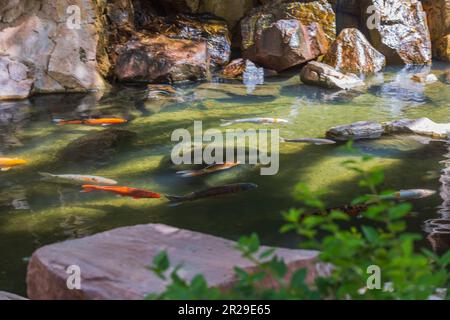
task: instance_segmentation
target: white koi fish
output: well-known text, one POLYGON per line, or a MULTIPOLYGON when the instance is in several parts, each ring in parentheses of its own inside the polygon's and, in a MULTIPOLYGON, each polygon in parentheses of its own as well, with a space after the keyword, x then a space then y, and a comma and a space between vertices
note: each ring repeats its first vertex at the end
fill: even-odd
POLYGON ((220 120, 223 122, 220 126, 228 126, 233 124, 242 123, 246 123, 265 124, 274 124, 279 123, 284 124, 289 123, 289 121, 284 119, 276 118, 243 118, 245 119, 228 120, 220 120))
POLYGON ((58 183, 62 183, 80 185, 88 184, 99 185, 115 185, 118 183, 111 179, 100 177, 99 176, 83 175, 70 174, 58 175, 47 173, 43 173, 39 173, 43 178, 44 180, 53 182, 58 183))

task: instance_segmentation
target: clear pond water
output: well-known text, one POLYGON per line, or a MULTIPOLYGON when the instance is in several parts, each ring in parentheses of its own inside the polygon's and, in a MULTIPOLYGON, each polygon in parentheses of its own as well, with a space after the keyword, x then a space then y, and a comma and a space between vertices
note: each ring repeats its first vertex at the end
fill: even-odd
MULTIPOLYGON (((203 120, 203 128, 220 128, 220 119, 234 119, 248 117, 277 117, 291 120, 288 125, 266 125, 262 128, 279 128, 282 137, 322 137, 329 127, 363 120, 385 121, 394 119, 427 117, 437 122, 450 122, 450 87, 442 81, 426 86, 411 82, 408 77, 417 70, 394 68, 367 79, 368 89, 362 92, 335 92, 300 84, 299 77, 294 73, 268 79, 265 84, 252 88, 239 83, 202 83, 178 87, 185 93, 184 101, 148 100, 144 105, 136 103, 146 94, 143 87, 115 87, 105 96, 71 94, 34 97, 28 101, 0 103, 0 155, 27 159, 30 164, 0 174, 0 289, 25 295, 25 278, 27 263, 32 252, 41 246, 63 240, 82 237, 117 227, 148 223, 161 223, 233 239, 257 231, 265 244, 296 248, 299 239, 292 235, 281 235, 278 231, 283 222, 280 213, 284 210, 301 205, 295 198, 294 187, 300 181, 314 189, 327 190, 323 197, 330 207, 346 204, 361 192, 357 186, 357 177, 339 164, 354 156, 336 145, 280 144, 280 172, 274 176, 260 176, 259 169, 246 164, 221 173, 189 179, 178 177, 175 172, 188 167, 172 165, 169 155, 175 143, 170 140, 172 131, 178 128, 193 129, 193 120, 203 120), (240 182, 252 182, 259 185, 259 189, 232 196, 206 199, 171 208, 166 199, 148 199, 136 200, 105 193, 80 193, 80 188, 43 182, 37 172, 85 174, 97 175, 115 179, 122 185, 144 188, 167 194, 182 194, 210 186, 240 182), (83 116, 112 116, 130 119, 121 128, 135 132, 139 137, 105 161, 87 164, 63 162, 57 154, 71 141, 104 128, 85 126, 57 126, 51 120, 58 118, 68 119, 83 116)), ((386 173, 385 187, 392 189, 425 188, 440 190, 439 178, 444 165, 439 163, 449 151, 444 143, 427 144, 420 138, 409 136, 394 136, 375 140, 358 141, 354 146, 375 158, 371 165, 384 165, 386 173)), ((447 218, 441 197, 437 194, 427 199, 414 201, 415 216, 409 219, 409 230, 426 234, 423 222, 429 219, 447 218)), ((433 72, 440 77, 447 65, 434 63, 433 72)), ((261 126, 246 124, 230 127, 246 129, 261 126)))

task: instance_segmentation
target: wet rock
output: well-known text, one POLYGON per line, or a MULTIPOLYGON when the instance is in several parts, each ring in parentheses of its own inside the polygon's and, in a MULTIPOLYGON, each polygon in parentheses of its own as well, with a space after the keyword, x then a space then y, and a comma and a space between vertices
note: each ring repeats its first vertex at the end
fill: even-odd
POLYGON ((209 70, 209 61, 207 47, 206 43, 192 40, 176 39, 171 39, 163 35, 155 36, 149 36, 143 35, 138 38, 130 40, 125 46, 121 48, 115 69, 115 74, 119 81, 130 82, 168 82, 170 83, 189 80, 201 80, 206 78, 209 70))
POLYGON ((217 17, 208 14, 198 15, 192 15, 181 14, 173 16, 149 18, 142 27, 150 33, 162 34, 170 38, 177 39, 182 39, 199 41, 207 43, 208 51, 211 61, 211 65, 215 68, 225 65, 229 62, 231 51, 231 45, 230 34, 226 22, 217 17))
POLYGON ((200 0, 200 5, 198 9, 198 13, 211 13, 226 20, 230 29, 234 28, 239 21, 255 6, 255 0, 229 0, 225 1, 221 0, 200 0))
POLYGON ((100 19, 97 3, 89 0, 81 0, 77 2, 81 20, 74 19, 77 13, 73 11, 68 14, 68 9, 74 2, 67 0, 58 1, 42 0, 38 1, 18 0, 13 1, 0 0, 0 51, 21 61, 31 62, 35 71, 35 80, 32 92, 68 92, 96 90, 103 90, 105 85, 97 64, 97 48, 99 44, 99 32, 104 29, 100 19))
POLYGON ((436 138, 440 138, 447 139, 450 134, 450 123, 436 123, 431 120, 427 118, 421 118, 417 119, 403 119, 395 121, 388 122, 384 124, 384 128, 386 133, 413 133, 421 135, 430 136, 436 138))
POLYGON ((422 0, 423 7, 427 15, 427 21, 430 32, 433 50, 433 57, 446 61, 450 61, 450 48, 449 44, 450 38, 450 0, 422 0))
POLYGON ((350 140, 369 139, 373 139, 381 137, 383 135, 384 131, 383 127, 380 123, 368 121, 360 121, 352 124, 339 126, 331 128, 326 132, 326 136, 333 139, 338 140, 345 141, 350 140))
POLYGON ((182 94, 180 90, 177 90, 175 87, 168 85, 151 84, 147 86, 148 93, 147 94, 147 99, 157 99, 172 98, 170 99, 176 98, 174 99, 180 98, 182 94))
POLYGON ((434 251, 439 254, 443 254, 447 252, 450 248, 450 229, 442 228, 435 228, 427 237, 427 239, 430 243, 434 251))
POLYGON ((388 64, 430 64, 432 57, 430 33, 428 29, 426 15, 420 1, 410 0, 387 0, 383 1, 371 0, 364 0, 362 7, 364 25, 366 29, 370 43, 386 57, 388 64))
MULTIPOLYGON (((120 228, 83 238, 54 244, 43 247, 34 252, 28 265, 27 280, 27 294, 32 299, 143 299, 147 294, 162 292, 167 284, 148 269, 155 255, 162 251, 166 251, 173 266, 182 265, 178 273, 187 280, 200 273, 204 275, 210 286, 225 288, 235 282, 234 267, 237 266, 249 272, 255 271, 254 265, 246 260, 235 248, 235 242, 200 233, 157 224, 148 224, 120 228), (81 290, 68 290, 66 283, 67 275, 66 270, 69 265, 78 265, 81 270, 81 290)), ((304 250, 277 249, 277 255, 285 259, 290 274, 301 267, 309 269, 307 281, 311 281, 316 274, 315 263, 317 252, 304 250)), ((262 282, 263 286, 271 285, 270 278, 262 282)))
POLYGON ((278 74, 276 71, 268 69, 260 68, 256 67, 256 65, 248 59, 239 58, 230 62, 222 71, 222 75, 228 78, 237 78, 235 79, 251 78, 254 73, 258 73, 255 77, 261 78, 267 77, 274 76, 278 74))
POLYGON ((3 291, 0 291, 0 300, 27 300, 27 299, 18 295, 11 293, 3 291))
POLYGON ((434 74, 426 73, 417 73, 412 76, 411 79, 416 82, 426 84, 434 83, 434 82, 438 81, 438 79, 434 74))
POLYGON ((347 28, 342 31, 337 38, 324 58, 324 63, 325 63, 333 67, 338 71, 346 73, 365 74, 370 74, 378 72, 382 70, 386 63, 385 57, 372 46, 361 32, 353 28, 347 28))
POLYGON ((311 61, 301 70, 300 77, 301 81, 306 84, 315 85, 331 89, 342 89, 346 90, 354 88, 363 86, 364 82, 360 78, 353 74, 344 74, 335 70, 334 68, 326 64, 315 61, 311 61))
POLYGON ((326 53, 330 44, 335 39, 335 15, 330 4, 325 1, 315 1, 307 3, 294 2, 290 3, 270 3, 264 6, 256 8, 250 12, 248 16, 241 21, 242 49, 244 57, 264 67, 278 71, 312 60, 326 53))
POLYGON ((15 59, 11 58, 7 56, 0 56, 0 100, 7 100, 22 99, 26 98, 30 95, 31 91, 34 81, 32 71, 26 65, 15 59))
POLYGON ((135 133, 127 130, 117 129, 107 129, 105 130, 99 131, 82 137, 71 142, 61 151, 59 155, 62 160, 70 162, 79 162, 102 161, 107 160, 123 145, 131 141, 136 135, 135 133))
POLYGON ((450 84, 450 70, 446 70, 443 75, 444 82, 448 84, 450 84))

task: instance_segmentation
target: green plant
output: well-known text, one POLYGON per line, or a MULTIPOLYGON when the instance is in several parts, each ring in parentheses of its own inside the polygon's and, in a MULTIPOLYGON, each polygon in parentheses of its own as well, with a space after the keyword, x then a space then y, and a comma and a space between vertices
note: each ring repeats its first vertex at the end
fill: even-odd
MULTIPOLYGON (((283 260, 279 259, 273 249, 261 252, 257 234, 240 238, 237 249, 241 251, 244 257, 258 266, 258 272, 250 273, 235 267, 237 282, 230 288, 222 291, 216 288, 209 288, 203 275, 198 275, 188 282, 178 276, 179 265, 167 275, 170 263, 167 256, 164 252, 155 257, 152 270, 163 279, 170 277, 171 281, 164 293, 148 296, 153 299, 426 299, 435 292, 437 288, 445 288, 449 282, 449 274, 447 268, 450 263, 450 251, 440 257, 425 248, 415 248, 420 235, 406 232, 405 217, 411 212, 412 206, 408 203, 400 203, 385 200, 390 191, 379 191, 384 179, 382 168, 362 169, 371 158, 363 155, 360 160, 346 161, 343 165, 362 176, 358 186, 368 189, 368 193, 354 200, 352 205, 359 205, 364 209, 360 215, 366 222, 360 226, 355 225, 351 217, 340 210, 327 210, 326 206, 317 195, 301 183, 296 188, 299 199, 305 204, 305 208, 289 210, 283 214, 286 224, 282 227, 281 232, 295 232, 306 239, 299 244, 303 248, 312 248, 320 251, 319 261, 329 266, 329 272, 317 276, 313 284, 306 284, 307 270, 298 270, 287 279, 287 267, 283 260), (276 286, 268 288, 261 286, 261 281, 269 277, 276 286), (380 279, 376 278, 377 274, 372 275, 372 270, 380 272, 380 279), (368 288, 368 284, 376 287, 368 288)), ((354 151, 349 143, 349 150, 354 151)))

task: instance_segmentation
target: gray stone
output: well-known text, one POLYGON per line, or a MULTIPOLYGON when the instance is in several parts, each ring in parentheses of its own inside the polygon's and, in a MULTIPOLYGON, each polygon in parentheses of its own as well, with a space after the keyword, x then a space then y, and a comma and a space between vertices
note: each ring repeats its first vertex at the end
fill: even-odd
POLYGON ((331 128, 326 132, 326 136, 333 139, 347 141, 345 140, 372 139, 382 137, 384 130, 381 124, 376 122, 364 121, 360 121, 352 124, 339 126, 331 128))

